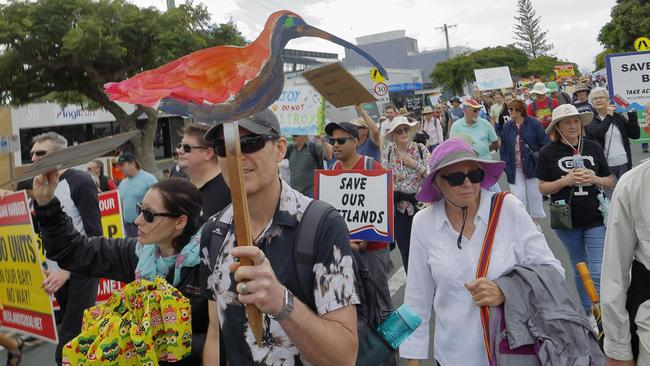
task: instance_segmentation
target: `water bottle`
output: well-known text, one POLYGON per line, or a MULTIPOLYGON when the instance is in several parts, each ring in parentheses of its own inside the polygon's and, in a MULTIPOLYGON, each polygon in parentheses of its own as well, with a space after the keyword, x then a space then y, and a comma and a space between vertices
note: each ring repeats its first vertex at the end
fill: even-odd
POLYGON ((397 349, 420 325, 422 321, 420 317, 408 305, 403 304, 384 321, 377 329, 383 338, 390 344, 393 349, 397 349))
POLYGON ((574 153, 572 157, 573 164, 573 168, 576 169, 585 168, 583 157, 582 155, 578 153, 574 153))

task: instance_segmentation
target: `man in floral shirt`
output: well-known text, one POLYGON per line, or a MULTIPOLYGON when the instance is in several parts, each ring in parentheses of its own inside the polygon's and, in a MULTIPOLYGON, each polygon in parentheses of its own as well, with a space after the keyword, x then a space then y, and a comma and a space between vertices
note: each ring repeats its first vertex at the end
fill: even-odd
MULTIPOLYGON (((205 343, 204 365, 218 365, 220 352, 226 352, 229 365, 287 365, 320 364, 336 365, 353 364, 357 353, 356 309, 354 305, 359 303, 354 284, 351 250, 346 225, 342 217, 336 212, 330 213, 319 230, 317 253, 313 269, 313 294, 303 294, 298 283, 296 267, 293 258, 293 248, 297 226, 310 201, 278 177, 278 165, 285 155, 287 143, 280 135, 279 122, 273 113, 268 109, 239 121, 242 150, 242 161, 250 220, 255 246, 237 248, 232 227, 232 205, 209 219, 203 230, 201 249, 203 273, 206 277, 206 287, 202 290, 209 298, 210 324, 205 343), (255 304, 263 314, 263 344, 256 343, 246 317, 246 304, 255 304), (255 265, 239 267, 237 260, 242 257, 249 257, 255 265), (222 236, 222 245, 213 245, 215 236, 222 236), (220 338, 225 349, 219 349, 220 338), (313 300, 313 309, 306 305, 313 300)), ((217 125, 207 132, 206 139, 215 141, 215 147, 226 182, 230 184, 228 173, 222 125, 217 125)))

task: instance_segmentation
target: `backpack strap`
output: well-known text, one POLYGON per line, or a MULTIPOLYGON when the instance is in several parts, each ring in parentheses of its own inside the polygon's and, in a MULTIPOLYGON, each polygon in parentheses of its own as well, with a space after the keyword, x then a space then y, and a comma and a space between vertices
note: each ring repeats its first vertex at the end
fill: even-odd
POLYGON ((289 159, 290 156, 292 152, 295 148, 295 145, 293 143, 288 145, 287 150, 285 153, 284 159, 289 159))
POLYGON ((317 166, 317 169, 323 169, 323 160, 322 156, 319 157, 317 152, 316 149, 316 145, 312 142, 308 142, 308 145, 310 153, 317 166))
POLYGON ((548 107, 552 113, 553 110, 553 99, 550 97, 548 97, 548 107))
POLYGON ((367 170, 373 170, 373 165, 374 161, 375 160, 370 157, 364 155, 364 169, 367 170))
MULTIPOLYGON (((485 277, 488 271, 494 239, 504 199, 508 192, 500 192, 492 195, 490 213, 486 234, 479 259, 476 275, 476 278, 485 277)), ((490 344, 489 329, 490 324, 489 315, 489 306, 482 306, 480 309, 480 314, 483 330, 484 340, 487 354, 488 362, 492 361, 492 353, 490 344)))
POLYGON ((422 161, 424 161, 423 157, 423 153, 421 144, 417 143, 417 145, 416 145, 418 149, 419 154, 422 161))
POLYGON ((314 274, 313 269, 319 250, 319 244, 318 240, 321 228, 330 212, 335 211, 335 208, 328 203, 318 200, 313 200, 307 207, 297 227, 293 250, 293 256, 296 269, 297 278, 301 292, 301 296, 298 296, 311 310, 316 311, 314 291, 314 274))
POLYGON ((215 267, 217 258, 220 254, 221 248, 227 234, 230 230, 232 223, 232 205, 230 205, 210 219, 215 224, 210 226, 210 233, 209 262, 211 271, 215 267), (231 218, 227 222, 222 221, 223 215, 229 213, 231 218))

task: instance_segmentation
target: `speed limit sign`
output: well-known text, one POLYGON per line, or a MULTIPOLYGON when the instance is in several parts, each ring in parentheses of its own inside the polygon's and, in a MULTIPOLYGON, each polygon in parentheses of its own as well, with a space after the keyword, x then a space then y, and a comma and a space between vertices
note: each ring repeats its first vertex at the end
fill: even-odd
POLYGON ((375 94, 378 96, 382 96, 386 95, 388 91, 388 86, 384 83, 383 82, 375 84, 374 89, 375 94))

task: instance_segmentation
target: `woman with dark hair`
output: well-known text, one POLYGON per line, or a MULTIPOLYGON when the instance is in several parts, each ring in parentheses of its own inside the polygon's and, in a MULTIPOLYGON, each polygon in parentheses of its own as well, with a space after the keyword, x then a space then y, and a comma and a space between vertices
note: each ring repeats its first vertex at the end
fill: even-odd
POLYGON ((505 123, 500 134, 501 139, 500 154, 501 160, 505 162, 505 171, 511 192, 522 202, 536 223, 546 216, 543 206, 543 199, 538 187, 538 180, 535 176, 537 163, 537 156, 541 148, 549 142, 548 138, 539 120, 527 115, 525 102, 518 100, 514 100, 507 106, 511 120, 505 123))
POLYGON ((138 229, 138 238, 125 238, 86 237, 77 232, 72 225, 70 218, 65 214, 58 199, 53 196, 58 183, 58 172, 54 171, 35 178, 33 184, 35 210, 41 230, 41 237, 49 258, 55 261, 64 269, 93 277, 102 277, 129 283, 137 279, 153 280, 157 277, 162 277, 179 290, 190 300, 192 315, 192 354, 174 365, 200 365, 207 328, 209 324, 207 302, 198 291, 201 287, 199 271, 199 237, 194 235, 201 227, 201 193, 194 185, 185 179, 171 178, 153 185, 137 206, 138 215, 135 221, 138 229))

